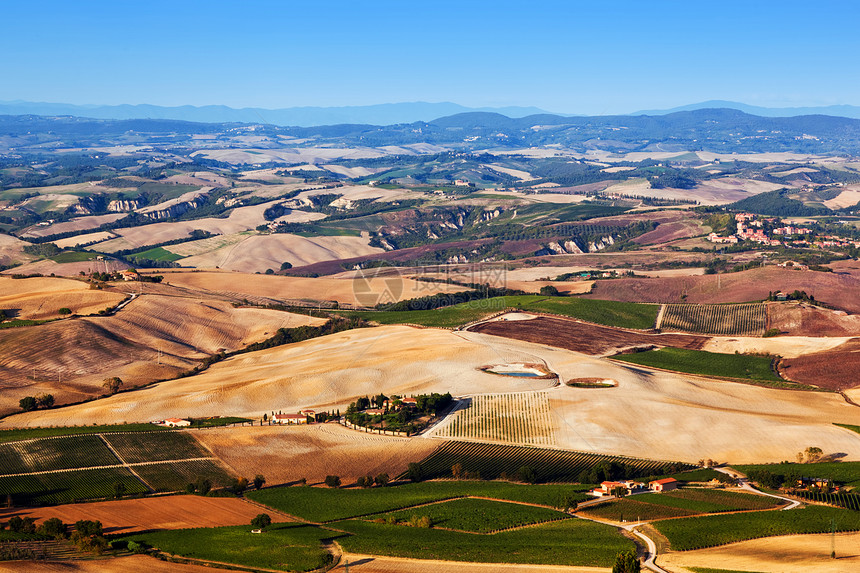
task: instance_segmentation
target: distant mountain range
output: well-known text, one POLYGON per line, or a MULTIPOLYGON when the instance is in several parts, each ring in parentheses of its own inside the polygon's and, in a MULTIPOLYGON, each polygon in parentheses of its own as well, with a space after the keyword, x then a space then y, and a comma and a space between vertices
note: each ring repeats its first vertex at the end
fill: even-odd
MULTIPOLYGON (((144 104, 136 105, 81 105, 19 101, 0 102, 0 115, 76 116, 97 119, 121 120, 134 119, 161 119, 208 123, 261 123, 282 126, 309 127, 328 125, 357 124, 382 126, 432 121, 440 118, 472 112, 490 112, 513 118, 521 118, 534 115, 547 115, 551 113, 536 107, 490 107, 474 108, 448 102, 435 103, 421 102, 409 102, 359 106, 327 107, 296 107, 277 109, 253 108, 233 108, 221 105, 168 107, 144 104)), ((680 112, 707 109, 732 109, 762 117, 793 117, 807 115, 824 115, 860 119, 860 106, 844 105, 817 107, 774 108, 753 106, 732 101, 712 100, 669 109, 655 110, 643 110, 619 116, 660 116, 680 112)), ((566 117, 584 117, 579 115, 557 113, 552 115, 566 117)))
POLYGON ((355 124, 386 125, 427 121, 446 116, 469 112, 492 112, 515 118, 548 112, 535 107, 472 108, 448 102, 436 103, 410 102, 361 106, 329 107, 296 107, 279 109, 247 108, 238 109, 220 105, 167 107, 151 105, 82 105, 13 101, 0 103, 0 115, 74 116, 101 119, 123 120, 128 119, 163 119, 210 123, 261 123, 273 125, 306 127, 326 125, 355 124))
POLYGON ((685 111, 692 111, 704 109, 726 108, 742 111, 748 114, 764 117, 793 117, 807 115, 824 115, 860 119, 860 106, 846 105, 836 105, 816 107, 801 107, 775 108, 755 106, 737 102, 720 100, 711 100, 699 103, 661 110, 642 110, 628 115, 663 115, 685 111))

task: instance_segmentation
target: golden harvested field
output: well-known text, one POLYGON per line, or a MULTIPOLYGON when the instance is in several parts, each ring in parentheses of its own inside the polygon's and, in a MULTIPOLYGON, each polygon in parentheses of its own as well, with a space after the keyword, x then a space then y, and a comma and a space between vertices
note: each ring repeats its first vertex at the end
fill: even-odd
POLYGON ((39 277, 23 279, 0 277, 0 308, 13 314, 14 318, 32 320, 60 318, 59 309, 65 307, 70 309, 73 313, 81 315, 92 314, 121 302, 126 296, 120 293, 100 290, 89 290, 89 285, 82 281, 60 278, 39 277))
POLYGON ((79 217, 65 222, 56 223, 51 225, 29 227, 21 236, 26 237, 41 237, 75 231, 80 231, 97 228, 104 224, 114 222, 126 216, 126 213, 116 213, 104 215, 79 217))
POLYGON ((0 234, 0 264, 7 265, 18 263, 26 262, 34 259, 34 256, 23 253, 23 247, 30 244, 9 235, 0 234))
POLYGON ((53 243, 62 249, 69 248, 74 248, 104 241, 115 238, 117 236, 113 233, 108 231, 101 231, 97 232, 69 237, 53 241, 53 243))
POLYGON ((618 364, 569 351, 476 333, 391 326, 350 331, 291 345, 243 355, 218 363, 199 376, 152 385, 146 389, 62 409, 9 416, 3 424, 25 426, 105 423, 118 420, 141 421, 176 416, 242 415, 257 418, 270 411, 294 412, 306 407, 322 410, 342 409, 357 397, 379 393, 412 394, 449 391, 455 396, 547 390, 554 435, 559 448, 590 452, 692 462, 704 458, 733 463, 778 462, 790 458, 813 443, 828 453, 845 453, 848 460, 860 460, 860 437, 831 423, 857 424, 856 406, 848 405, 839 394, 778 390, 662 372, 618 364), (479 371, 482 366, 518 363, 542 364, 563 381, 573 378, 609 378, 617 381, 619 386, 602 389, 553 386, 554 380, 500 376, 479 371))
POLYGON ((744 337, 712 337, 701 349, 706 351, 721 353, 767 353, 787 358, 795 358, 802 355, 827 351, 838 347, 851 339, 850 337, 831 337, 781 336, 772 338, 744 337))
MULTIPOLYGON (((60 505, 51 507, 0 509, 0 521, 5 522, 13 516, 36 518, 37 522, 56 517, 69 524, 81 520, 100 520, 106 533, 126 533, 156 529, 165 530, 201 527, 213 527, 246 524, 260 512, 260 508, 237 498, 216 498, 186 495, 178 495, 77 504, 60 505)), ((275 512, 270 512, 274 522, 288 521, 287 517, 275 512)))
POLYGON ((386 474, 393 477, 405 471, 409 462, 421 460, 431 454, 439 445, 438 441, 421 438, 405 438, 373 435, 355 431, 333 423, 306 426, 264 426, 215 429, 195 432, 194 436, 237 474, 251 477, 261 472, 265 476, 269 485, 293 482, 305 477, 310 484, 321 483, 327 475, 339 475, 345 484, 352 484, 359 476, 386 474))
POLYGON ((79 277, 81 272, 88 275, 94 272, 115 272, 121 270, 128 269, 130 265, 115 259, 99 261, 94 259, 89 261, 66 263, 58 263, 48 259, 41 260, 3 271, 0 275, 25 274, 25 275, 36 274, 49 275, 53 274, 62 277, 79 277))
POLYGON ((741 542, 714 548, 682 552, 669 552, 658 557, 657 563, 679 573, 693 573, 688 567, 712 568, 770 573, 847 573, 860 570, 860 533, 841 533, 834 536, 837 559, 830 559, 831 536, 827 534, 797 535, 765 538, 741 542))
POLYGON ((344 409, 356 398, 381 392, 413 395, 428 392, 450 392, 455 395, 546 389, 556 381, 500 376, 480 371, 480 366, 502 363, 543 363, 534 351, 523 351, 518 344, 493 338, 475 339, 449 331, 398 326, 387 326, 348 331, 299 343, 242 355, 220 362, 198 376, 153 385, 137 392, 121 394, 98 401, 57 410, 35 412, 6 419, 8 423, 29 425, 91 423, 101 419, 149 420, 175 416, 241 415, 256 418, 272 411, 296 412, 305 407, 321 410, 344 409))
MULTIPOLYGON (((263 215, 266 209, 283 201, 273 201, 262 204, 234 209, 227 218, 208 218, 186 221, 154 223, 115 231, 121 237, 100 243, 92 248, 107 253, 150 245, 188 237, 190 232, 197 229, 207 231, 213 234, 227 235, 255 229, 257 226, 267 223, 263 215)), ((299 211, 291 211, 284 219, 293 222, 305 222, 323 218, 324 214, 299 211)))
MULTIPOLYGON (((234 296, 261 297, 281 301, 301 300, 316 301, 337 301, 344 304, 364 306, 361 301, 357 300, 353 291, 354 281, 348 278, 334 278, 326 277, 314 278, 262 275, 211 271, 201 272, 163 273, 165 282, 173 285, 218 293, 228 293, 234 296)), ((402 290, 396 300, 403 300, 445 292, 460 292, 468 289, 462 286, 417 281, 406 278, 402 282, 402 290)), ((370 280, 370 286, 377 292, 383 292, 387 286, 384 278, 375 278, 370 280)))
MULTIPOLYGON (((268 269, 279 270, 283 262, 288 262, 297 267, 324 261, 370 255, 385 252, 382 248, 368 246, 369 236, 325 236, 308 238, 290 234, 249 235, 236 242, 231 242, 207 252, 191 256, 182 261, 183 266, 190 266, 200 268, 219 268, 249 273, 264 272, 268 269)), ((188 253, 188 246, 181 244, 166 250, 180 254, 188 253)))
POLYGON ((222 349, 234 350, 272 335, 278 328, 322 323, 322 319, 264 309, 235 308, 227 302, 144 294, 113 316, 65 320, 37 326, 0 330, 0 412, 16 411, 19 398, 44 392, 53 394, 58 404, 81 400, 102 393, 101 382, 107 377, 118 376, 130 387, 159 379, 170 378, 191 367, 199 360, 222 349))

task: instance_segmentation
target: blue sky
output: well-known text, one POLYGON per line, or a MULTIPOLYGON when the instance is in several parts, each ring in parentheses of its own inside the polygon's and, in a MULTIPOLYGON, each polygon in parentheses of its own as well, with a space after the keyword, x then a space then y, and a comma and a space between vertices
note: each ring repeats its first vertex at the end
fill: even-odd
POLYGON ((160 105, 221 104, 237 107, 339 106, 411 101, 450 101, 470 106, 534 105, 551 111, 592 114, 623 113, 641 109, 664 108, 712 99, 724 99, 774 107, 860 103, 860 35, 855 32, 860 3, 849 1, 619 1, 480 1, 386 2, 294 1, 200 2, 169 1, 52 2, 34 0, 2 3, 0 13, 0 99, 90 104, 148 103, 160 105))

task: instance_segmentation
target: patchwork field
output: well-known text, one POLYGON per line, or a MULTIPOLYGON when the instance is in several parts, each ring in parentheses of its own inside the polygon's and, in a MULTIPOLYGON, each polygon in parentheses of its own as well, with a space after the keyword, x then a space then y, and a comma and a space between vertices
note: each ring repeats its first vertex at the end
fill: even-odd
POLYGON ((39 411, 8 417, 2 425, 68 425, 156 419, 173 416, 245 415, 254 420, 273 410, 294 411, 307 407, 323 410, 342 409, 358 397, 382 392, 412 395, 427 392, 451 392, 454 396, 548 390, 553 431, 559 447, 576 451, 640 457, 644 451, 653 459, 695 462, 705 457, 735 463, 785 460, 809 446, 812 440, 826 452, 845 452, 847 459, 860 459, 860 439, 832 423, 856 424, 856 410, 837 394, 777 390, 611 363, 566 350, 475 333, 391 326, 348 331, 300 343, 238 356, 219 363, 200 375, 150 386, 143 390, 57 410, 39 411), (619 386, 595 389, 560 386, 547 390, 556 381, 493 375, 478 370, 484 365, 541 362, 563 380, 574 378, 609 378, 617 381, 619 386))

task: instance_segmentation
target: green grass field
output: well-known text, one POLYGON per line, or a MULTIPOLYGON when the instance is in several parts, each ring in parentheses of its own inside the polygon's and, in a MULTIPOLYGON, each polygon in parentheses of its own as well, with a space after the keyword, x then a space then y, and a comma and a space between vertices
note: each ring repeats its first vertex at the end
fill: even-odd
POLYGON ((149 424, 121 424, 117 425, 85 426, 78 426, 43 428, 31 428, 0 430, 0 443, 46 437, 80 435, 110 432, 134 432, 171 431, 171 429, 149 424))
POLYGON ((548 297, 536 295, 520 295, 478 300, 433 310, 401 311, 338 312, 348 316, 356 316, 383 324, 418 324, 426 326, 454 328, 510 308, 525 311, 542 312, 556 314, 605 325, 639 329, 647 329, 654 326, 659 306, 655 305, 569 297, 548 297))
POLYGON ((126 495, 145 493, 149 490, 125 468, 110 468, 112 469, 85 470, 15 477, 0 476, 0 492, 12 495, 13 502, 17 505, 36 505, 70 503, 80 500, 99 499, 113 496, 115 483, 123 483, 126 487, 126 495))
POLYGON ((796 386, 785 383, 772 369, 772 359, 768 357, 737 354, 726 354, 667 347, 650 351, 614 356, 615 360, 674 371, 711 376, 769 382, 782 382, 787 386, 796 386))
POLYGON ((785 511, 771 511, 694 517, 655 522, 653 526, 668 539, 673 550, 682 551, 718 546, 745 540, 765 537, 796 534, 827 533, 834 527, 837 532, 860 530, 860 512, 821 506, 808 506, 803 508, 785 511))
POLYGON ((651 504, 638 501, 639 495, 620 499, 616 501, 607 501, 584 509, 581 513, 586 516, 621 522, 647 521, 694 515, 694 511, 660 505, 651 504))
POLYGON ((645 503, 688 510, 695 513, 716 513, 732 511, 764 509, 776 508, 780 505, 777 499, 769 497, 716 489, 707 489, 688 488, 659 494, 651 493, 636 495, 634 499, 645 503))
POLYGON ((69 263, 90 261, 95 260, 98 254, 93 252, 73 251, 65 251, 49 258, 57 263, 69 263))
POLYGON ((351 532, 354 536, 338 539, 338 543, 347 551, 356 553, 411 558, 500 563, 538 563, 554 565, 570 565, 611 567, 617 553, 634 549, 633 542, 623 537, 613 527, 577 519, 566 520, 490 535, 480 535, 435 529, 426 529, 357 521, 338 522, 335 527, 351 532))
POLYGON ((184 256, 171 252, 162 247, 157 247, 128 256, 137 259, 137 258, 158 261, 173 262, 184 258, 184 256))
POLYGON ((797 477, 805 477, 826 478, 840 484, 855 486, 860 486, 860 462, 826 462, 809 464, 797 463, 763 464, 753 465, 739 465, 731 467, 745 474, 754 470, 767 470, 775 474, 797 477))
POLYGON ((48 320, 29 320, 13 319, 0 323, 0 329, 4 329, 21 327, 32 326, 43 324, 52 321, 48 320))
POLYGON ((412 517, 429 517, 434 527, 481 533, 487 533, 519 526, 548 522, 568 518, 567 514, 554 510, 504 502, 467 498, 448 501, 386 514, 402 521, 407 521, 412 517))
POLYGON ((318 522, 324 522, 389 512, 425 503, 467 496, 485 497, 495 499, 526 502, 555 507, 564 506, 566 496, 580 502, 588 497, 580 492, 589 486, 549 485, 529 486, 502 482, 460 481, 435 481, 380 488, 362 489, 339 489, 317 488, 305 486, 267 488, 246 493, 250 499, 302 518, 318 522))
POLYGON ((860 433, 860 426, 856 425, 840 424, 837 423, 833 425, 835 425, 849 430, 858 433, 860 433))
POLYGON ((251 525, 150 532, 116 536, 110 539, 143 543, 169 553, 190 558, 225 562, 247 567, 292 571, 306 571, 322 567, 329 562, 330 556, 321 544, 324 539, 342 537, 343 534, 304 524, 273 524, 261 534, 250 534, 251 525))

